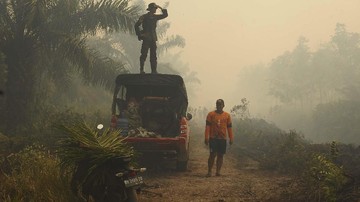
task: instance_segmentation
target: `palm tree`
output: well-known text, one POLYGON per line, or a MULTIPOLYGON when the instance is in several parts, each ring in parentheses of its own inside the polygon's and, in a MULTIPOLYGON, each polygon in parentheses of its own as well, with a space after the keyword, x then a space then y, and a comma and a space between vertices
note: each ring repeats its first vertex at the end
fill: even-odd
POLYGON ((7 73, 5 87, 5 105, 0 114, 2 114, 1 121, 5 126, 7 132, 13 132, 21 126, 29 122, 30 113, 35 104, 36 92, 42 86, 37 86, 42 78, 50 79, 58 83, 64 82, 71 72, 75 70, 81 75, 86 82, 105 86, 107 88, 111 88, 114 76, 120 71, 124 71, 123 67, 109 59, 103 57, 97 52, 89 48, 86 44, 86 37, 91 34, 95 34, 102 30, 106 33, 116 31, 132 32, 134 23, 138 16, 138 7, 131 7, 128 0, 3 0, 0 3, 0 50, 6 57, 7 73))

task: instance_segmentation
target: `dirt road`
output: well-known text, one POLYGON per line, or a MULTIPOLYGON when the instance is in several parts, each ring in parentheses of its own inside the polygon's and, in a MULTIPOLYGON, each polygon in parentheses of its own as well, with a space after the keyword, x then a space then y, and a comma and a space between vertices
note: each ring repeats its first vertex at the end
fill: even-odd
POLYGON ((156 168, 151 169, 147 171, 144 177, 145 183, 144 191, 140 195, 140 202, 161 201, 167 202, 170 201, 176 201, 180 202, 189 201, 211 201, 237 201, 286 201, 286 193, 290 187, 291 179, 288 177, 262 171, 257 168, 257 163, 248 158, 236 155, 236 144, 230 148, 225 156, 222 172, 222 176, 218 177, 206 177, 207 167, 208 150, 204 145, 202 136, 194 137, 193 135, 191 143, 191 152, 188 171, 184 172, 174 171, 169 164, 165 165, 157 164, 156 168))

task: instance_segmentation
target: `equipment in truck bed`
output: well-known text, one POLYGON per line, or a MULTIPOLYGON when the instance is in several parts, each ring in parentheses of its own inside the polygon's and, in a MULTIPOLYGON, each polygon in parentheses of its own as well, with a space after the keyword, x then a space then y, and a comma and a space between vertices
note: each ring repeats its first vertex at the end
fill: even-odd
POLYGON ((125 126, 128 137, 126 141, 132 145, 135 149, 144 154, 151 153, 158 155, 170 156, 169 154, 177 160, 177 165, 180 170, 186 170, 189 156, 189 142, 190 138, 189 134, 188 119, 186 119, 188 103, 188 99, 184 82, 181 76, 177 75, 159 74, 123 74, 117 76, 115 89, 113 95, 112 114, 115 119, 112 119, 112 127, 119 128, 118 126, 124 126, 124 122, 129 124, 125 126))

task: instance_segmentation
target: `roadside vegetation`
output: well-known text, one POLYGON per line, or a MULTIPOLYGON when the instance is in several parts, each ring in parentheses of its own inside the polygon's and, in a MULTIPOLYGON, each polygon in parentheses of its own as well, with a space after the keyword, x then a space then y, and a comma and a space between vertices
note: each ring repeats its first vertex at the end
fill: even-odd
POLYGON ((0 201, 10 202, 11 201, 77 201, 76 197, 72 192, 70 188, 71 173, 68 169, 63 170, 59 168, 60 160, 47 148, 36 144, 31 146, 27 146, 19 152, 13 153, 6 156, 1 155, 0 162, 1 160, 0 182, 0 201))
POLYGON ((48 146, 47 141, 38 141, 34 143, 30 140, 25 140, 21 144, 26 146, 18 151, 15 150, 19 147, 11 147, 15 143, 12 139, 2 137, 0 141, 1 145, 0 162, 0 201, 84 201, 86 197, 82 193, 82 188, 93 189, 107 177, 109 167, 113 167, 115 162, 120 162, 120 159, 125 157, 136 156, 134 149, 123 142, 124 137, 120 135, 120 131, 111 131, 107 129, 98 130, 95 126, 90 125, 78 119, 73 122, 67 122, 56 126, 56 130, 61 134, 53 139, 57 144, 48 146), (81 164, 81 170, 77 169, 78 164, 81 164), (76 180, 72 177, 76 173, 76 180))
MULTIPOLYGON (((299 132, 293 131, 286 132, 262 119, 246 118, 234 118, 233 123, 237 137, 232 151, 241 157, 250 158, 257 162, 260 170, 286 175, 294 179, 279 198, 294 201, 356 201, 360 196, 360 147, 334 142, 319 144, 313 144, 304 138, 299 132)), ((74 151, 66 147, 61 148, 61 155, 56 155, 60 150, 43 140, 37 139, 37 143, 33 143, 33 139, 15 139, 2 136, 0 142, 1 146, 0 173, 0 201, 22 200, 31 201, 82 201, 83 199, 73 192, 70 185, 73 170, 71 166, 61 167, 61 157, 74 151)), ((70 126, 67 131, 78 131, 74 134, 80 135, 79 131, 85 128, 78 124, 70 126)), ((193 124, 194 131, 202 131, 202 124, 193 124)), ((84 136, 76 136, 76 140, 86 142, 88 138, 84 136)), ((95 128, 88 124, 89 132, 95 128)), ((72 159, 68 158, 67 165, 71 164, 72 159)))
POLYGON ((279 129, 276 125, 269 123, 262 119, 250 118, 248 111, 249 102, 243 99, 241 104, 233 107, 231 111, 235 118, 233 122, 234 129, 239 135, 236 146, 238 155, 246 156, 258 162, 260 169, 271 171, 292 176, 295 180, 288 186, 291 187, 288 192, 284 192, 281 198, 291 201, 357 201, 360 196, 360 146, 333 141, 320 144, 315 144, 305 138, 303 134, 294 130, 286 131, 279 129))
POLYGON ((295 179, 289 186, 288 192, 284 192, 282 198, 291 201, 356 201, 360 196, 360 174, 359 170, 360 162, 360 147, 341 143, 335 141, 322 144, 313 144, 306 140, 301 133, 294 131, 285 132, 280 130, 274 126, 260 119, 246 119, 244 120, 236 120, 234 124, 236 131, 241 131, 239 139, 236 145, 238 154, 246 156, 253 159, 259 163, 260 169, 271 171, 291 176, 295 179))

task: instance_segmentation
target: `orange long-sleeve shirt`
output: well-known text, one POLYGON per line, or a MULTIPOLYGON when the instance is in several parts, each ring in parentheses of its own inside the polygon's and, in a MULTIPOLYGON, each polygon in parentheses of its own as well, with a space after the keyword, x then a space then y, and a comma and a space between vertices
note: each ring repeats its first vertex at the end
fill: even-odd
POLYGON ((213 111, 208 113, 206 120, 205 139, 208 140, 211 138, 223 139, 227 139, 227 134, 228 132, 229 139, 233 141, 233 137, 232 124, 231 117, 229 113, 225 112, 220 113, 220 114, 215 111, 213 111))

